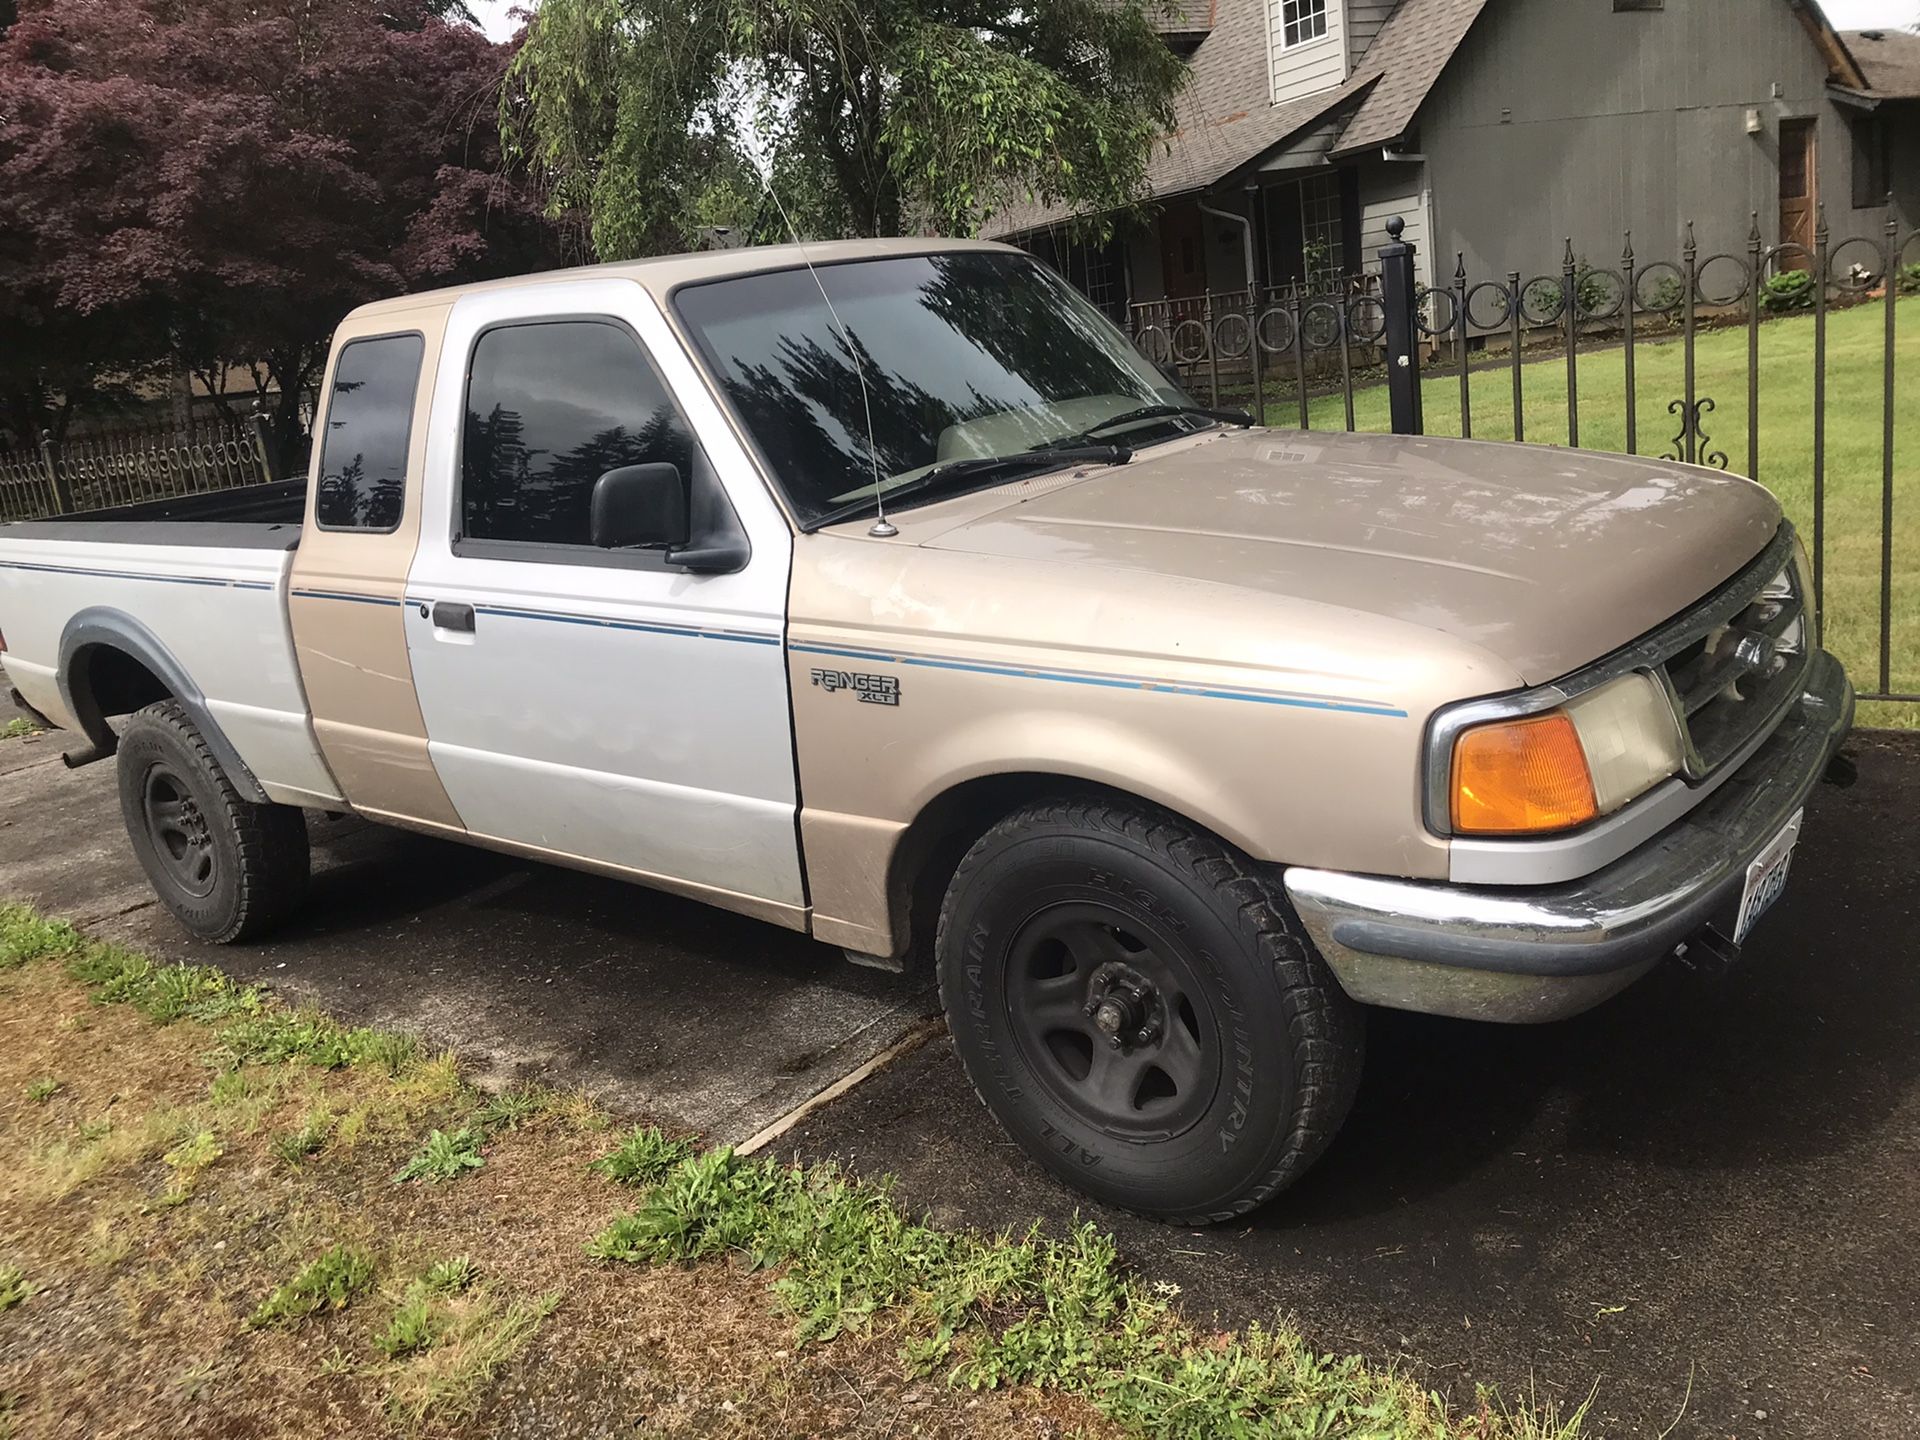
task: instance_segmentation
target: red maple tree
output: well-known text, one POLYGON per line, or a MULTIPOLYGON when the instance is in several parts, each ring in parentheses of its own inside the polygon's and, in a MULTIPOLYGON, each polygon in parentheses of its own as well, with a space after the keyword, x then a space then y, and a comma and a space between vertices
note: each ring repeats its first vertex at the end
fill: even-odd
POLYGON ((276 388, 275 425, 288 449, 296 443, 300 398, 317 380, 331 330, 349 308, 378 296, 560 264, 568 248, 530 190, 505 174, 495 120, 497 91, 510 51, 420 0, 20 0, 18 17, 0 38, 0 421, 22 441, 131 383, 184 365, 210 377, 246 365, 276 388))

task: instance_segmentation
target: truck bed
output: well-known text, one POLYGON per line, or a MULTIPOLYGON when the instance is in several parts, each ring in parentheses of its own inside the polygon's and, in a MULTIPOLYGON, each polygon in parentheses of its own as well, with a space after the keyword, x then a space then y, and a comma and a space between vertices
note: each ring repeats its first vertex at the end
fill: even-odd
POLYGON ((56 519, 0 523, 0 536, 11 538, 104 540, 110 536, 131 543, 169 545, 244 542, 242 532, 263 529, 282 532, 278 543, 262 535, 259 548, 291 548, 297 541, 305 505, 305 483, 302 479, 248 486, 113 507, 56 519), (224 527, 217 542, 209 537, 208 526, 224 527))
POLYGON ((95 512, 86 516, 0 525, 0 630, 6 641, 5 670, 26 701, 63 728, 82 729, 60 679, 88 646, 123 649, 180 694, 182 681, 197 690, 207 718, 221 730, 271 799, 302 805, 335 804, 339 796, 313 741, 286 609, 292 562, 301 535, 302 486, 287 482, 95 512))

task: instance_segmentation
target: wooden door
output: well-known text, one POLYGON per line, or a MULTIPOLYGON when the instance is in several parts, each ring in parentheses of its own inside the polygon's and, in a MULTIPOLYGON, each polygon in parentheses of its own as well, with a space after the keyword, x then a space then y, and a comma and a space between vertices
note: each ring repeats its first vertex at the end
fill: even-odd
POLYGON ((1207 288, 1204 223, 1202 215, 1196 206, 1189 202, 1170 206, 1162 213, 1159 224, 1165 294, 1169 300, 1203 295, 1207 288))
POLYGON ((1789 119, 1781 123, 1779 174, 1779 232, 1781 244, 1802 247, 1806 255, 1785 257, 1782 263, 1785 268, 1811 268, 1817 198, 1817 168, 1816 121, 1812 119, 1789 119))

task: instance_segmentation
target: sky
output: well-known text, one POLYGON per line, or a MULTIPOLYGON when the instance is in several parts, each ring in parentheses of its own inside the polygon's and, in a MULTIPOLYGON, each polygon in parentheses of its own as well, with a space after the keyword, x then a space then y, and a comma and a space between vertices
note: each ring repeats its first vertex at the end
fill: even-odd
MULTIPOLYGON (((1825 8, 1831 22, 1838 28, 1847 30, 1920 23, 1920 0, 1825 0, 1825 8)), ((524 6, 531 8, 535 0, 469 0, 470 7, 481 20, 489 35, 496 40, 511 39, 519 25, 509 16, 512 10, 524 6)))

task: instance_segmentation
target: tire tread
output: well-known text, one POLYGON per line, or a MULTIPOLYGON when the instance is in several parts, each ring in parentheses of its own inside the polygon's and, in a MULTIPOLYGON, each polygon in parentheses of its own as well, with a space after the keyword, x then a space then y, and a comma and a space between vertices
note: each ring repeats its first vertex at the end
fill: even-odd
POLYGON ((145 708, 132 716, 121 739, 122 747, 144 727, 164 732, 185 748, 214 788, 223 814, 210 818, 224 824, 236 841, 238 898, 231 921, 221 932, 202 936, 215 944, 229 944, 260 937, 285 920, 304 898, 310 876, 310 848, 304 817, 299 810, 279 804, 250 802, 240 794, 183 706, 171 699, 145 708))
MULTIPOLYGON (((1155 854, 1171 868, 1185 873, 1214 895, 1250 949, 1272 967, 1280 983, 1299 1075, 1286 1141, 1274 1165, 1226 1206, 1204 1213, 1150 1214, 1150 1218, 1197 1226, 1225 1223, 1257 1209, 1304 1174, 1328 1147, 1352 1108, 1364 1064, 1365 1027, 1363 1010, 1347 996, 1312 946, 1277 881, 1235 848, 1145 802, 1074 797, 1039 800, 1010 813, 987 830, 961 860, 940 909, 937 949, 945 950, 954 902, 972 875, 1003 844, 1035 829, 1061 829, 1115 835, 1155 854)), ((940 996, 949 1014, 954 1013, 948 966, 939 966, 940 996)), ((976 1098, 991 1111, 985 1092, 970 1076, 976 1098)))

